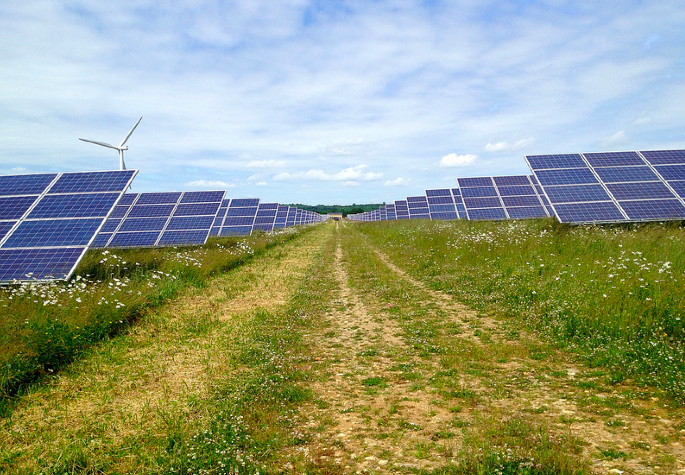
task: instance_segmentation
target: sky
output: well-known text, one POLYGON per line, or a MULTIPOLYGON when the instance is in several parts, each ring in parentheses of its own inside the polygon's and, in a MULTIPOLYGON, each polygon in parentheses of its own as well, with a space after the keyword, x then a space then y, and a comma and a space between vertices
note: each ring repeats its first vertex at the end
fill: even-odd
POLYGON ((80 137, 118 145, 141 115, 143 119, 127 143, 126 166, 139 170, 132 192, 227 189, 227 197, 254 197, 282 203, 325 204, 380 203, 423 194, 425 189, 453 187, 457 177, 530 174, 523 156, 533 154, 685 148, 685 4, 680 0, 641 1, 621 0, 466 1, 415 0, 120 0, 116 2, 33 0, 0 3, 0 174, 13 174, 118 169, 117 151, 78 141, 80 137))

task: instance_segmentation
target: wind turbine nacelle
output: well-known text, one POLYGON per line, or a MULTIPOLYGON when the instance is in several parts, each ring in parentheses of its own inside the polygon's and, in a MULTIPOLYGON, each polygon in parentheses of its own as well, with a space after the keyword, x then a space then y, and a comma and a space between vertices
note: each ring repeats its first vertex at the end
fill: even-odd
POLYGON ((122 146, 124 147, 120 147, 120 150, 128 150, 128 146, 122 146))

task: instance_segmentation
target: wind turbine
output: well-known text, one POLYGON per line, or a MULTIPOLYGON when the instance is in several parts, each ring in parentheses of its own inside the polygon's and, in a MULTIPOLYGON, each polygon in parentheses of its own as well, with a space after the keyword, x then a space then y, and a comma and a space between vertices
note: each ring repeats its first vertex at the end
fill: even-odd
POLYGON ((78 139, 85 142, 96 144, 105 147, 114 149, 119 152, 120 170, 126 170, 123 151, 129 149, 125 144, 132 134, 142 119, 142 116, 140 118, 123 140, 119 146, 115 146, 107 143, 101 142, 80 138, 78 139))

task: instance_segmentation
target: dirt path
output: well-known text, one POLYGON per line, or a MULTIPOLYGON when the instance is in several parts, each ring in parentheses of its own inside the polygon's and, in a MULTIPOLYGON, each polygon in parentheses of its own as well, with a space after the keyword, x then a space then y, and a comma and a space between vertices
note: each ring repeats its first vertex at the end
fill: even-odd
POLYGON ((578 365, 570 356, 505 323, 473 312, 444 293, 432 290, 407 274, 378 249, 359 236, 353 241, 358 250, 347 249, 340 235, 350 231, 340 225, 332 270, 340 287, 329 318, 331 326, 317 338, 319 380, 311 387, 326 404, 308 408, 311 443, 302 449, 313 462, 338 466, 342 473, 388 473, 417 469, 431 469, 459 462, 458 451, 468 449, 472 439, 487 440, 487 434, 499 430, 506 434, 516 423, 545 430, 544 439, 572 448, 577 458, 585 458, 594 472, 659 473, 685 473, 685 451, 679 440, 682 429, 677 423, 677 414, 657 399, 638 395, 641 389, 621 384, 607 387, 600 383, 603 372, 578 365), (415 343, 416 322, 421 319, 438 334, 433 341, 449 349, 431 355, 415 343), (418 315, 412 319, 400 320, 393 313, 395 301, 382 298, 384 289, 393 284, 405 294, 404 312, 418 315), (373 255, 377 261, 371 273, 359 274, 360 262, 369 262, 373 255), (361 255, 354 259, 349 256, 353 251, 361 255))

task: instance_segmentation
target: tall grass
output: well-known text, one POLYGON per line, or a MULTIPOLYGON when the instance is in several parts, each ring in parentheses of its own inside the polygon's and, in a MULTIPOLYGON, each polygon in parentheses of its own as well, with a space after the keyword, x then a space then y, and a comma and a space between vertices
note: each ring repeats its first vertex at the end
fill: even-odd
POLYGON ((202 287, 214 275, 238 266, 270 247, 287 241, 303 231, 289 228, 280 232, 265 234, 261 233, 247 238, 226 238, 214 239, 204 246, 116 250, 92 250, 88 252, 69 281, 44 284, 23 284, 0 289, 0 307, 2 314, 0 321, 0 415, 8 411, 12 396, 21 392, 22 388, 43 375, 54 373, 70 362, 94 343, 117 333, 144 315, 146 311, 173 298, 183 289, 191 286, 202 287))
POLYGON ((685 402, 685 290, 685 228, 671 224, 658 224, 619 226, 565 226, 549 220, 502 222, 441 222, 415 221, 375 223, 357 228, 412 274, 426 281, 434 288, 448 292, 476 308, 495 309, 519 319, 536 331, 571 348, 578 349, 591 365, 604 365, 612 369, 612 382, 618 383, 627 378, 663 389, 679 402, 685 402))

